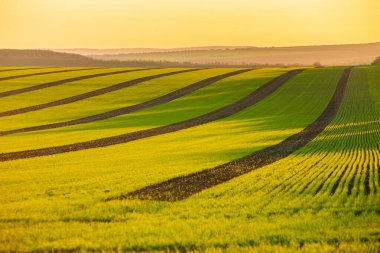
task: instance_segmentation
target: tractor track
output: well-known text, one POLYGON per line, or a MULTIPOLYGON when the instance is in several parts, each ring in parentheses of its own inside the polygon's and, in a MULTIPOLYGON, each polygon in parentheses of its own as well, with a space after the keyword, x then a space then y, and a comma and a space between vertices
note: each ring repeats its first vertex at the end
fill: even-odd
POLYGON ((289 137, 280 143, 258 151, 244 157, 213 168, 194 173, 184 176, 173 178, 163 182, 145 187, 132 192, 108 199, 106 201, 118 199, 133 199, 163 201, 177 201, 185 199, 195 194, 207 189, 228 181, 234 178, 273 163, 288 156, 297 150, 303 147, 312 140, 328 126, 336 116, 344 95, 351 69, 347 67, 344 71, 338 83, 334 94, 326 108, 316 120, 300 132, 289 137))
POLYGON ((5 117, 35 111, 40 110, 51 107, 72 103, 92 97, 101 95, 118 90, 122 89, 144 82, 159 78, 177 74, 194 71, 201 70, 199 69, 187 69, 183 70, 153 75, 131 80, 114 85, 92 91, 74 96, 46 103, 25 107, 3 112, 0 112, 0 117, 5 117))
POLYGON ((222 80, 226 78, 246 72, 253 70, 251 69, 243 69, 211 77, 197 82, 189 85, 185 87, 174 91, 167 94, 145 102, 138 104, 121 108, 98 114, 77 119, 61 122, 29 127, 12 130, 4 131, 0 131, 0 136, 2 136, 19 133, 34 131, 44 130, 57 128, 87 123, 108 119, 114 117, 131 113, 140 110, 148 108, 172 101, 200 89, 222 80))
POLYGON ((148 69, 133 69, 131 70, 126 70, 116 71, 104 73, 93 74, 76 77, 50 82, 33 86, 18 89, 2 92, 0 92, 0 98, 24 93, 38 90, 56 86, 71 82, 73 82, 87 79, 105 76, 118 74, 132 72, 140 71, 145 70, 150 70, 148 69))
POLYGON ((0 162, 44 156, 96 148, 109 146, 133 141, 154 136, 170 133, 197 126, 227 117, 243 110, 259 102, 274 92, 286 82, 294 76, 303 71, 303 69, 296 70, 293 70, 271 80, 242 99, 231 104, 206 114, 187 120, 164 126, 148 129, 130 133, 114 136, 82 142, 58 146, 29 150, 20 151, 0 154, 0 162))

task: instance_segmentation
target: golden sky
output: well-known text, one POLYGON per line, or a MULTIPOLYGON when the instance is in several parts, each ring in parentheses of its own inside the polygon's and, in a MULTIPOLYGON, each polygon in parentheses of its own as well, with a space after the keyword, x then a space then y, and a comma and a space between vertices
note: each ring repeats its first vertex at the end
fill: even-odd
POLYGON ((380 0, 0 0, 0 48, 114 48, 137 47, 173 47, 227 45, 278 46, 328 44, 362 43, 380 41, 380 0))

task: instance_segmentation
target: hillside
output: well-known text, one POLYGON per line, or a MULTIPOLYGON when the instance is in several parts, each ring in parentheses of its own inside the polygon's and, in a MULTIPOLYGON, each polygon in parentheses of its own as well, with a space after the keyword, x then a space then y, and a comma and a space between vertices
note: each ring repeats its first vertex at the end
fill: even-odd
POLYGON ((192 64, 181 64, 174 62, 163 62, 141 61, 130 61, 108 60, 95 59, 85 56, 79 54, 59 52, 56 52, 48 50, 27 50, 5 49, 0 49, 0 66, 55 66, 68 67, 81 66, 104 67, 166 67, 183 65, 190 66, 192 64))
POLYGON ((196 47, 174 48, 126 48, 104 49, 81 48, 65 49, 50 49, 56 52, 71 53, 83 55, 87 56, 94 55, 104 55, 111 54, 109 55, 120 54, 143 53, 150 53, 165 52, 188 51, 196 51, 200 50, 204 51, 209 50, 220 50, 229 49, 248 48, 246 47, 238 47, 218 46, 211 46, 207 47, 196 47))
POLYGON ((379 167, 380 119, 379 66, 304 68, 194 68, 100 68, 66 67, 25 68, 0 67, 0 188, 1 194, 0 223, 0 252, 322 252, 377 252, 380 247, 380 180, 379 167))
POLYGON ((315 46, 285 47, 229 47, 225 46, 215 47, 201 47, 162 49, 144 48, 116 49, 54 49, 54 51, 48 50, 30 50, 0 49, 0 66, 68 66, 121 67, 228 67, 261 66, 291 66, 312 65, 317 61, 327 66, 344 65, 366 65, 372 63, 377 56, 380 55, 380 43, 372 43, 370 44, 315 46))
POLYGON ((372 43, 368 44, 337 45, 319 46, 278 47, 235 47, 209 48, 190 48, 186 49, 182 48, 148 52, 135 50, 125 51, 130 53, 124 53, 120 50, 116 52, 106 51, 101 51, 106 54, 100 54, 99 51, 86 55, 95 59, 108 60, 137 61, 160 61, 185 62, 203 64, 252 64, 267 64, 271 65, 275 64, 290 65, 310 65, 316 62, 320 62, 325 65, 355 65, 370 64, 376 56, 380 54, 380 43, 372 43))
MULTIPOLYGON (((47 50, 28 50, 6 49, 0 49, 0 66, 52 66, 71 67, 80 66, 103 67, 247 67, 248 65, 239 63, 233 64, 230 63, 226 64, 222 62, 202 63, 170 61, 164 60, 148 59, 149 57, 145 60, 115 59, 104 57, 106 59, 96 59, 83 55, 72 53, 58 52, 47 50)), ((250 64, 253 67, 264 67, 264 65, 250 64)))
POLYGON ((45 50, 21 50, 9 49, 0 50, 0 65, 17 66, 96 66, 99 61, 92 59, 88 57, 76 54, 63 53, 59 53, 51 51, 45 50))

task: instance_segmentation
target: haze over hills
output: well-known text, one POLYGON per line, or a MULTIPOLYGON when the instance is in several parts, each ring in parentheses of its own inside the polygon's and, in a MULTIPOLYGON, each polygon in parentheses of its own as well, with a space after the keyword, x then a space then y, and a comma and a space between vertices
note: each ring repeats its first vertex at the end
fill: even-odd
POLYGON ((96 59, 83 55, 68 53, 56 52, 48 50, 37 50, 29 49, 25 50, 15 49, 0 49, 0 66, 63 66, 61 67, 80 66, 105 67, 147 67, 152 68, 156 67, 160 68, 165 67, 235 67, 246 67, 241 65, 210 64, 185 63, 162 61, 145 61, 137 60, 139 61, 129 60, 125 61, 115 60, 108 60, 96 59))
POLYGON ((186 51, 209 50, 218 50, 231 49, 248 48, 242 46, 238 47, 218 46, 211 46, 207 47, 194 47, 172 48, 126 48, 104 49, 83 48, 63 49, 50 49, 56 52, 71 53, 84 55, 88 56, 105 55, 122 54, 145 53, 169 52, 186 51))
POLYGON ((208 47, 174 48, 164 49, 145 48, 115 49, 54 49, 54 51, 72 53, 76 53, 88 56, 95 59, 106 60, 135 61, 156 61, 185 62, 201 64, 224 64, 228 65, 245 64, 249 65, 254 64, 266 64, 271 65, 275 64, 290 65, 310 65, 316 62, 320 62, 325 65, 358 65, 371 63, 380 53, 380 43, 336 45, 308 46, 282 47, 238 47, 230 46, 208 47))
POLYGON ((325 66, 346 65, 364 65, 372 63, 376 57, 380 56, 380 42, 378 43, 342 45, 310 46, 286 47, 232 47, 226 46, 159 49, 151 48, 102 49, 64 49, 42 50, 32 50, 0 49, 0 65, 7 66, 11 65, 48 66, 99 66, 118 67, 122 66, 147 67, 171 67, 175 66, 188 67, 209 66, 207 67, 236 66, 285 66, 304 65, 308 66, 318 62, 325 66))

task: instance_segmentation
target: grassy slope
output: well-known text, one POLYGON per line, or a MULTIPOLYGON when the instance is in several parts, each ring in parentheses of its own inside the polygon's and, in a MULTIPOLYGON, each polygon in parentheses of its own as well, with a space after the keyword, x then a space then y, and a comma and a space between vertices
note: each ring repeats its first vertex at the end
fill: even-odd
MULTIPOLYGON (((154 70, 146 70, 134 72, 118 74, 81 80, 80 81, 70 82, 56 86, 34 91, 11 96, 0 99, 0 103, 1 111, 6 111, 24 107, 46 103, 73 96, 94 90, 99 89, 130 80, 150 75, 158 74, 178 70, 176 69, 158 69, 154 70)), ((127 70, 130 68, 107 68, 109 69, 95 70, 91 70, 53 74, 37 77, 31 77, 6 81, 4 81, 4 86, 8 89, 15 89, 32 86, 44 83, 61 80, 67 78, 83 76, 92 74, 112 72, 122 70, 127 70)))
MULTIPOLYGON (((380 202, 377 194, 380 188, 378 169, 380 160, 379 146, 380 140, 380 107, 378 102, 380 98, 379 86, 380 68, 356 68, 350 78, 350 82, 337 118, 319 137, 289 157, 264 168, 204 192, 161 213, 162 224, 174 223, 181 219, 180 214, 191 214, 194 222, 191 226, 201 235, 206 228, 197 228, 197 220, 216 219, 213 231, 223 230, 228 231, 228 235, 216 240, 219 244, 226 240, 245 245, 264 243, 290 245, 297 248, 304 243, 325 243, 330 250, 336 250, 341 245, 350 244, 351 251, 378 251, 380 235, 380 202), (336 191, 332 193, 335 183, 337 187, 336 191), (366 193, 366 183, 369 187, 366 193)), ((190 239, 187 243, 191 245, 195 242, 190 239)))
MULTIPOLYGON (((2 126, 1 130, 18 128, 54 122, 79 118, 115 109, 125 106, 137 104, 160 96, 193 83, 215 75, 226 73, 233 70, 225 69, 210 69, 208 70, 202 70, 165 77, 145 82, 123 89, 98 96, 93 97, 73 103, 22 114, 1 118, 0 121, 2 126)), ((146 76, 177 71, 178 69, 170 68, 172 69, 162 69, 134 72, 85 80, 71 83, 57 87, 25 94, 34 98, 33 104, 42 103, 79 94, 93 90, 102 88, 122 82, 146 76)), ((25 107, 27 105, 23 102, 24 96, 11 96, 8 102, 14 101, 14 107, 18 103, 25 107)))
MULTIPOLYGON (((241 182, 239 178, 185 201, 173 204, 135 201, 116 201, 105 203, 100 201, 108 197, 176 176, 215 166, 275 143, 306 126, 322 112, 333 92, 341 70, 309 70, 257 105, 227 119, 171 134, 111 147, 48 157, 1 163, 1 201, 3 207, 0 214, 2 220, 1 243, 11 249, 18 245, 20 249, 73 248, 77 247, 111 249, 116 245, 121 245, 119 249, 161 249, 167 247, 223 247, 227 244, 246 246, 252 246, 258 243, 281 244, 299 247, 297 235, 302 234, 306 242, 335 242, 334 228, 340 225, 345 226, 343 222, 334 223, 331 218, 323 223, 312 221, 313 215, 309 213, 309 223, 305 224, 297 215, 271 216, 267 213, 261 213, 253 192, 248 190, 256 186, 256 181, 251 180, 241 182), (223 191, 233 191, 227 186, 236 184, 231 198, 223 199, 223 191), (320 236, 320 225, 326 225, 329 232, 320 236), (240 193, 248 195, 246 202, 238 197, 240 193), (284 231, 284 238, 279 235, 279 231, 284 231)), ((374 217, 359 217, 364 224, 374 217)), ((260 171, 244 176, 256 176, 260 171)), ((365 247, 360 244, 354 247, 365 247)))
MULTIPOLYGON (((46 67, 48 68, 35 69, 15 70, 12 71, 0 72, 0 78, 4 78, 9 77, 23 75, 38 73, 42 73, 47 72, 64 70, 75 69, 77 68, 72 67, 64 67, 66 68, 60 67, 46 67)), ((0 92, 3 92, 14 88, 8 86, 6 82, 10 82, 22 80, 22 78, 18 78, 16 79, 6 80, 4 81, 0 81, 0 92)), ((32 78, 41 78, 42 79, 46 78, 46 75, 39 75, 41 76, 37 76, 32 78)), ((47 74, 50 75, 55 75, 53 74, 47 74)), ((28 77, 29 79, 33 77, 28 77)), ((82 68, 84 67, 79 67, 82 68)), ((21 88, 23 87, 18 87, 21 88)))
MULTIPOLYGON (((4 152, 8 150, 19 150, 71 143, 131 132, 135 131, 164 125, 192 118, 222 107, 238 100, 245 96, 272 78, 288 71, 283 69, 264 69, 262 70, 256 70, 234 76, 218 82, 180 98, 171 102, 129 114, 101 121, 80 125, 61 128, 54 130, 48 130, 39 132, 9 136, 2 138, 3 143, 11 143, 18 142, 23 143, 17 146, 0 148, 4 152), (43 143, 40 142, 43 137, 43 143)), ((195 81, 200 78, 194 73, 191 79, 195 81)), ((181 82, 181 78, 179 75, 176 82, 181 82)), ((157 82, 165 83, 163 79, 157 82)), ((213 73, 209 71, 208 76, 213 73)))

